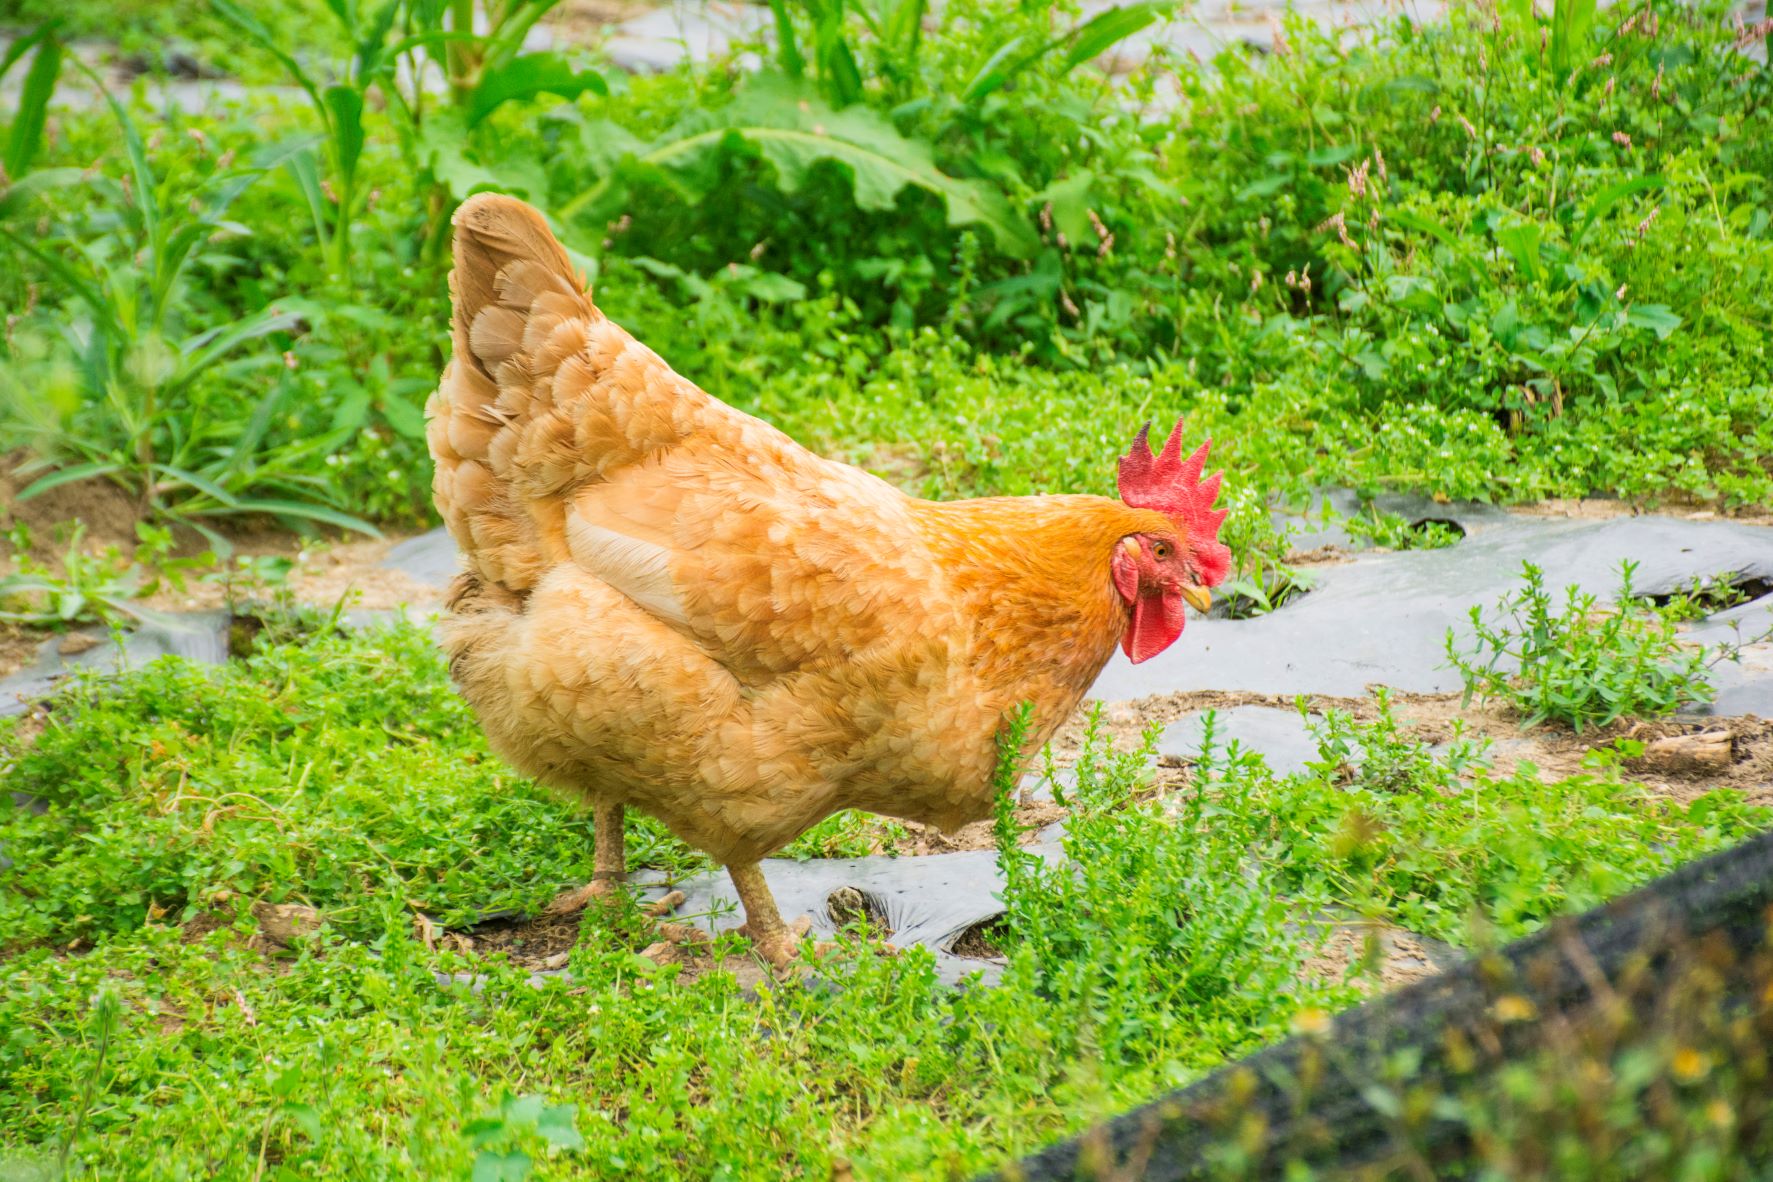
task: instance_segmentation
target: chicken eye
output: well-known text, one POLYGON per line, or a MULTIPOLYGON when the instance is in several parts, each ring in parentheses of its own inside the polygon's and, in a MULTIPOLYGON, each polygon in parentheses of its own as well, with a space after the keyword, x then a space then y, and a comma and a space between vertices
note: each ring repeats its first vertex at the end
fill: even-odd
POLYGON ((1153 544, 1153 553, 1156 558, 1161 561, 1167 560, 1171 557, 1172 548, 1167 542, 1159 541, 1153 544))

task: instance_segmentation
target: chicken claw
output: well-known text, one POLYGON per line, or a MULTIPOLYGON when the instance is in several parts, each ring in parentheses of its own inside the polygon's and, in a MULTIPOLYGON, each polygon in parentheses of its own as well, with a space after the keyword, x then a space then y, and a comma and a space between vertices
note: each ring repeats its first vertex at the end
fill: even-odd
POLYGON ((812 918, 804 915, 790 923, 784 924, 777 918, 773 931, 766 927, 759 933, 749 920, 737 930, 742 935, 751 939, 756 953, 776 969, 783 969, 789 966, 798 955, 801 941, 810 931, 812 918))
POLYGON ((568 915, 583 910, 594 901, 611 901, 618 897, 623 888, 619 881, 595 877, 591 882, 578 888, 561 893, 546 906, 545 915, 568 915))
POLYGON ((642 914, 650 918, 659 918, 672 912, 685 901, 686 896, 682 890, 672 890, 657 900, 645 905, 641 909, 642 914))

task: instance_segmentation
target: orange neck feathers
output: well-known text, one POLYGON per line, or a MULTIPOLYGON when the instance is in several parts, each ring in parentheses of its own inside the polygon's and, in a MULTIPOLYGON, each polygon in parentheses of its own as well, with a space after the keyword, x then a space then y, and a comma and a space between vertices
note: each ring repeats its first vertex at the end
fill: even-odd
POLYGON ((951 587, 976 622, 976 668, 989 681, 1015 682, 1040 669, 1071 693, 1082 695, 1106 662, 1128 625, 1129 609, 1113 583, 1110 568, 1114 547, 1123 537, 1142 532, 1174 532, 1174 522, 1159 511, 1133 508, 1111 498, 1072 495, 994 498, 944 503, 916 502, 915 511, 924 540, 948 574, 951 587))

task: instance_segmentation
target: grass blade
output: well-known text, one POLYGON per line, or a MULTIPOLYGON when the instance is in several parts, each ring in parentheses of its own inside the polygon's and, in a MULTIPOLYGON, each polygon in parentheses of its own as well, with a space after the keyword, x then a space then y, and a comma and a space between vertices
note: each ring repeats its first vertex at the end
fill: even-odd
POLYGON ((60 41, 52 36, 43 36, 26 77, 8 137, 4 159, 6 173, 11 178, 20 178, 26 173, 42 146, 48 104, 60 74, 63 50, 60 41))
POLYGON ((21 503, 61 485, 89 478, 109 475, 122 470, 123 464, 107 461, 96 461, 58 469, 34 481, 17 495, 15 500, 21 503))

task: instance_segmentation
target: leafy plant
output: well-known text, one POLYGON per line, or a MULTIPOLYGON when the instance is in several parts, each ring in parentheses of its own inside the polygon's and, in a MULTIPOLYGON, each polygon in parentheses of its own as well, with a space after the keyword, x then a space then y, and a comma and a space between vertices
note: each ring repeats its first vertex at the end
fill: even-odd
POLYGON ((936 168, 928 145, 904 137, 885 119, 862 107, 835 110, 804 89, 765 75, 748 83, 731 105, 695 114, 651 144, 642 144, 613 126, 599 126, 594 133, 612 142, 606 149, 616 165, 594 184, 559 206, 558 215, 568 223, 579 217, 595 222, 629 201, 629 184, 648 171, 664 171, 691 200, 706 199, 718 160, 731 143, 743 143, 774 169, 782 191, 792 194, 802 188, 814 163, 830 160, 846 169, 856 205, 863 210, 893 210, 898 194, 907 187, 921 188, 944 201, 949 225, 983 224, 1006 253, 1024 256, 1032 250, 1033 234, 996 189, 979 182, 953 178, 936 168))
POLYGON ((135 602, 155 594, 164 584, 182 590, 187 572, 212 564, 215 556, 207 553, 196 558, 173 558, 170 532, 143 522, 136 527, 141 543, 133 556, 125 556, 117 546, 109 546, 96 555, 83 546, 86 525, 76 522, 62 556, 59 571, 30 557, 28 531, 16 527, 10 539, 14 547, 13 572, 0 577, 0 621, 59 627, 90 621, 112 624, 153 619, 161 615, 135 602))
POLYGON ((1216 595, 1227 618, 1249 618, 1273 611, 1310 590, 1316 581, 1308 571, 1287 563, 1292 527, 1276 523, 1270 511, 1267 496, 1257 487, 1232 488, 1227 498, 1231 512, 1222 530, 1222 538, 1232 550, 1235 565, 1231 576, 1216 595))
POLYGON ((274 305, 195 330, 183 325, 183 297, 194 263, 210 240, 239 232, 225 214, 260 174, 256 169, 221 173, 189 208, 162 205, 163 181, 152 171, 136 123, 115 97, 105 96, 130 166, 125 182, 99 176, 91 182, 112 203, 115 231, 91 238, 67 232, 40 237, 0 223, 0 238, 42 267, 66 289, 79 315, 55 318, 63 349, 77 358, 62 400, 43 398, 43 378, 57 371, 60 355, 15 341, 0 381, 9 428, 32 444, 42 458, 23 472, 52 468, 17 494, 24 501, 70 481, 104 477, 135 495, 144 514, 184 522, 227 548, 206 519, 245 514, 266 514, 375 533, 370 524, 303 497, 302 460, 329 447, 323 439, 268 462, 258 448, 288 388, 276 374, 285 362, 274 350, 242 360, 234 357, 250 343, 301 329, 304 317, 274 305), (269 388, 245 424, 205 421, 208 381, 224 370, 233 381, 270 371, 269 388))
POLYGON ((1524 761, 1505 775, 1492 771, 1482 744, 1459 735, 1444 754, 1405 733, 1388 698, 1378 698, 1377 717, 1365 723, 1334 709, 1313 729, 1319 752, 1305 773, 1273 777, 1252 754, 1234 760, 1214 749, 1205 750, 1196 776, 1245 804, 1220 821, 1241 829, 1254 855, 1278 870, 1287 889, 1304 904, 1351 906, 1417 932, 1460 944, 1487 930, 1509 938, 1529 932, 1554 915, 1590 907, 1693 857, 1722 848, 1773 822, 1770 810, 1749 804, 1738 790, 1720 788, 1687 803, 1654 794, 1621 779, 1616 755, 1598 752, 1578 775, 1550 781, 1524 761))
POLYGON ((472 132, 503 104, 551 94, 570 99, 584 91, 609 92, 603 75, 557 51, 522 52, 525 35, 559 0, 483 0, 483 24, 476 26, 474 0, 390 0, 364 12, 351 0, 328 0, 327 6, 354 50, 350 59, 335 70, 341 81, 323 85, 274 31, 234 0, 209 0, 213 9, 259 46, 273 54, 308 97, 326 144, 326 174, 333 184, 330 194, 323 188, 317 162, 305 151, 294 152, 287 163, 303 190, 320 240, 328 242, 334 271, 348 286, 353 282, 351 228, 363 195, 357 171, 368 138, 363 116, 378 100, 394 121, 402 156, 427 178, 421 185, 428 208, 427 254, 440 250, 453 202, 478 185, 497 182, 499 178, 468 163, 463 149, 472 132), (426 90, 429 79, 441 72, 450 101, 434 106, 426 90))
POLYGON ((1591 725, 1604 726, 1624 717, 1667 714, 1687 704, 1710 700, 1714 691, 1707 674, 1707 653, 1680 643, 1677 628, 1680 611, 1646 607, 1635 602, 1631 579, 1637 564, 1629 561, 1621 565, 1621 581, 1615 604, 1607 608, 1575 585, 1568 587, 1560 610, 1545 587, 1543 569, 1524 563, 1522 589, 1504 596, 1497 608, 1500 618, 1492 625, 1481 607, 1471 608, 1472 645, 1463 649, 1451 628, 1445 641, 1448 660, 1464 680, 1466 701, 1476 696, 1503 700, 1521 715, 1523 728, 1551 720, 1580 730, 1591 725))
POLYGON ((1398 514, 1383 512, 1369 503, 1364 510, 1343 520, 1342 526, 1352 537, 1365 539, 1374 546, 1392 550, 1439 549, 1456 545, 1465 534, 1456 524, 1430 519, 1413 522, 1398 514))
POLYGON ((473 1182, 522 1182, 532 1173, 533 1161, 522 1145, 533 1140, 543 1141, 550 1151, 583 1149, 586 1143, 573 1124, 578 1108, 573 1104, 548 1105, 543 1097, 532 1095, 513 1096, 505 1095, 494 1114, 477 1118, 464 1127, 463 1134, 477 1151, 470 1176, 473 1182))

